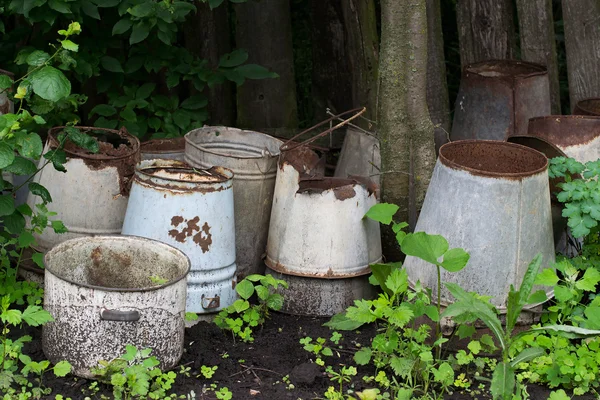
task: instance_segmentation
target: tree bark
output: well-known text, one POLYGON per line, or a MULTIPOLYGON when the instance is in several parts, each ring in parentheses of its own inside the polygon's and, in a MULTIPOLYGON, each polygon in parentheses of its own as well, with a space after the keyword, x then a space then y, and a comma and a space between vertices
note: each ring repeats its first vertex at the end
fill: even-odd
MULTIPOLYGON (((382 0, 382 37, 379 75, 380 79, 378 120, 381 143, 382 167, 382 195, 384 201, 396 204, 400 207, 397 216, 397 221, 408 221, 413 230, 418 211, 422 205, 435 162, 434 128, 429 116, 426 99, 427 77, 427 20, 425 0, 382 0)), ((384 252, 389 260, 400 257, 394 235, 384 230, 384 252)))
MULTIPOLYGON (((231 43, 229 17, 225 4, 211 11, 208 4, 197 0, 195 4, 198 12, 186 19, 184 30, 185 47, 193 54, 209 61, 210 67, 216 67, 222 55, 231 51, 231 43)), ((235 123, 234 85, 227 81, 210 89, 206 88, 204 92, 208 97, 209 124, 220 125, 230 126, 235 123)))
POLYGON ((561 113, 560 102, 560 93, 554 24, 552 8, 552 0, 516 0, 517 5, 519 25, 521 49, 521 58, 525 61, 534 62, 546 66, 548 70, 549 81, 550 85, 551 105, 552 114, 556 115, 561 113))
POLYGON ((378 36, 376 26, 375 4, 373 0, 310 0, 313 28, 313 64, 312 87, 315 115, 315 120, 319 121, 328 118, 324 109, 329 108, 338 113, 361 106, 367 107, 366 118, 373 118, 376 112, 378 63, 378 36))
POLYGON ((562 2, 562 7, 564 22, 568 77, 570 97, 570 106, 572 111, 578 101, 587 98, 600 96, 600 0, 569 0, 562 2))
POLYGON ((457 0, 457 18, 459 33, 460 57, 462 66, 481 61, 495 59, 510 59, 514 57, 515 45, 512 0, 457 0))
POLYGON ((272 79, 248 80, 237 89, 238 126, 259 130, 263 128, 294 128, 298 126, 296 95, 293 61, 290 7, 289 1, 275 0, 263 0, 259 2, 253 1, 236 5, 236 41, 237 47, 247 50, 249 54, 248 63, 258 64, 270 69, 278 74, 280 78, 272 79))
POLYGON ((427 101, 429 113, 432 121, 435 127, 435 134, 436 154, 440 146, 449 141, 450 123, 450 115, 449 96, 446 75, 444 48, 442 29, 440 0, 426 0, 427 13, 428 41, 427 56, 428 60, 427 67, 427 101))

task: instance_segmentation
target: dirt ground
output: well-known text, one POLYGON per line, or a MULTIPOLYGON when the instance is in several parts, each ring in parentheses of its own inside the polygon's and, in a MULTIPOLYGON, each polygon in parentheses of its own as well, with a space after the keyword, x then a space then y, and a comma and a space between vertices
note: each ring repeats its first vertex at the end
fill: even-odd
MULTIPOLYGON (((254 343, 234 342, 230 334, 223 332, 212 323, 201 322, 186 330, 185 351, 180 364, 190 368, 190 377, 178 375, 172 391, 183 396, 194 390, 197 399, 216 399, 214 392, 205 390, 216 382, 218 388, 227 387, 233 394, 233 400, 255 399, 274 400, 285 399, 300 400, 322 399, 329 385, 334 385, 324 372, 324 368, 313 363, 314 356, 303 349, 298 340, 309 335, 313 340, 319 337, 330 338, 331 330, 321 325, 328 319, 295 316, 273 313, 271 319, 267 321, 263 329, 256 332, 254 343), (212 379, 196 378, 202 366, 219 366, 212 379), (289 383, 293 384, 293 389, 289 389, 289 383)), ((58 380, 49 373, 44 378, 44 384, 54 390, 46 399, 54 399, 57 393, 75 400, 89 396, 93 399, 100 399, 100 393, 112 398, 110 388, 100 385, 101 390, 93 396, 87 389, 92 381, 69 376, 58 380)), ((343 338, 340 342, 341 348, 334 352, 334 356, 325 358, 327 364, 339 368, 339 364, 352 365, 351 358, 357 343, 367 344, 376 332, 376 326, 369 326, 359 332, 343 332, 343 338)), ((26 352, 38 359, 44 358, 41 348, 41 328, 27 333, 33 335, 33 342, 27 345, 26 352)), ((358 374, 349 388, 358 391, 370 387, 361 380, 364 375, 373 375, 373 366, 358 367, 358 374)), ((529 385, 528 390, 532 400, 547 400, 550 391, 545 388, 529 385)), ((444 399, 489 399, 484 395, 452 393, 444 399)), ((591 395, 580 399, 594 399, 591 395)))

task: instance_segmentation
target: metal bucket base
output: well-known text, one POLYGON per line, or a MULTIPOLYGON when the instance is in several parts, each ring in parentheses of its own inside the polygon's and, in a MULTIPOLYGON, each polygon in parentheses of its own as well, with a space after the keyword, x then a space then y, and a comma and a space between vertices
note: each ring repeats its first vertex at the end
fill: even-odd
POLYGON ((280 311, 287 314, 324 317, 329 317, 342 312, 348 307, 354 304, 354 300, 363 299, 372 299, 376 297, 377 289, 368 282, 368 275, 339 279, 325 279, 304 277, 282 274, 267 267, 266 274, 272 274, 275 278, 285 280, 289 287, 280 292, 284 297, 283 307, 280 311))

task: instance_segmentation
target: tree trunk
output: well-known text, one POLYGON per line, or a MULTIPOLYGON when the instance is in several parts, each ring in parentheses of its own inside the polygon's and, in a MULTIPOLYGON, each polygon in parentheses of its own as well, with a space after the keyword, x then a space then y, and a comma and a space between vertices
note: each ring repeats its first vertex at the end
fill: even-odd
POLYGON ((329 107, 334 112, 340 112, 361 106, 367 107, 366 118, 373 118, 376 112, 376 92, 378 68, 378 36, 376 26, 375 4, 373 0, 310 0, 313 29, 313 62, 312 89, 316 122, 328 118, 324 110, 329 107))
MULTIPOLYGON (((216 67, 222 55, 231 51, 231 44, 229 18, 225 4, 211 11, 208 4, 197 0, 195 4, 198 12, 186 19, 184 31, 185 47, 193 54, 209 61, 210 67, 216 67)), ((209 117, 208 124, 231 126, 235 121, 234 85, 228 81, 209 89, 208 86, 204 92, 208 97, 209 101, 208 106, 209 117)))
POLYGON ((575 106, 580 99, 600 96, 600 0, 569 0, 562 3, 565 32, 565 39, 571 111, 575 106))
POLYGON ((427 56, 428 60, 427 69, 427 101, 429 113, 432 121, 435 127, 435 135, 436 153, 444 143, 448 142, 450 129, 450 113, 448 87, 446 77, 444 46, 442 30, 440 0, 426 0, 427 14, 428 40, 427 56))
MULTIPOLYGON (((397 204, 400 208, 396 217, 398 221, 408 221, 413 230, 418 211, 422 205, 435 162, 434 128, 428 113, 426 98, 427 78, 427 21, 425 0, 382 0, 382 28, 381 53, 379 74, 380 78, 378 120, 381 143, 382 167, 382 195, 384 201, 397 204)), ((384 230, 384 252, 389 260, 400 257, 392 232, 384 230)))
POLYGON ((516 0, 520 30, 521 58, 525 61, 534 62, 542 65, 547 66, 550 85, 551 105, 552 114, 556 115, 561 113, 560 100, 560 93, 554 24, 552 8, 552 0, 516 0))
POLYGON ((514 57, 515 45, 512 0, 457 0, 457 17, 459 32, 460 56, 462 67, 475 62, 494 59, 510 59, 514 57))
POLYGON ((291 22, 289 1, 275 0, 263 0, 259 2, 253 1, 236 5, 236 41, 237 47, 248 51, 249 55, 248 63, 258 64, 270 69, 278 74, 280 78, 272 79, 248 80, 237 89, 238 126, 259 130, 263 128, 295 128, 298 124, 295 81, 293 63, 291 22))

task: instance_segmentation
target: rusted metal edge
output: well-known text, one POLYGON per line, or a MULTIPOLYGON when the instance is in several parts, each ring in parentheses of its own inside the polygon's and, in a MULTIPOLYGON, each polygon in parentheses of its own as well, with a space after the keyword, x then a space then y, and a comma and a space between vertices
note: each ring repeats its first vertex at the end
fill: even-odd
POLYGON ((509 179, 519 179, 535 175, 544 172, 548 166, 548 160, 545 155, 538 151, 528 147, 517 144, 499 141, 489 140, 462 140, 444 144, 440 149, 438 158, 442 164, 450 168, 467 172, 473 175, 479 176, 509 179), (479 145, 502 147, 510 147, 517 151, 523 151, 529 153, 532 157, 539 158, 535 160, 540 166, 525 172, 512 173, 508 172, 504 173, 498 172, 488 171, 481 169, 465 166, 450 159, 446 153, 451 151, 457 147, 472 146, 479 145))
POLYGON ((45 269, 57 277, 64 281, 80 287, 84 287, 111 292, 142 292, 153 291, 170 286, 186 278, 191 268, 191 263, 188 256, 180 250, 168 244, 155 240, 133 235, 103 235, 101 236, 94 236, 69 239, 57 245, 48 251, 44 256, 45 269), (60 251, 72 244, 81 241, 89 242, 90 238, 107 238, 119 240, 124 240, 128 238, 134 238, 141 241, 150 242, 155 246, 161 246, 167 248, 169 251, 179 253, 188 260, 186 272, 164 284, 153 286, 138 288, 115 288, 91 285, 67 279, 56 273, 49 266, 48 259, 60 251))
POLYGON ((305 193, 312 194, 321 194, 325 192, 332 191, 337 199, 342 201, 353 197, 357 194, 354 189, 355 186, 361 186, 365 188, 370 196, 377 192, 377 185, 365 177, 352 176, 345 178, 331 177, 300 179, 299 184, 299 188, 296 193, 301 194, 305 193))
POLYGON ((578 101, 574 109, 573 114, 579 115, 583 115, 600 116, 600 98, 589 98, 578 101))
POLYGON ((541 117, 531 118, 529 121, 528 132, 528 136, 533 136, 540 137, 556 145, 564 148, 569 146, 585 144, 599 137, 600 137, 600 116, 584 115, 551 115, 541 117), (556 127, 560 125, 560 129, 556 127))
MULTIPOLYGON (((234 130, 238 131, 242 133, 263 135, 268 136, 277 140, 281 141, 281 140, 265 133, 249 130, 244 130, 237 128, 228 127, 222 126, 205 126, 205 127, 196 129, 189 132, 184 136, 185 141, 186 145, 190 144, 189 145, 203 152, 218 156, 225 157, 231 157, 229 154, 212 151, 203 146, 192 141, 190 138, 192 135, 197 135, 197 131, 201 131, 203 129, 212 129, 216 130, 221 127, 224 130, 234 130)), ((259 159, 273 157, 277 157, 280 153, 271 153, 268 149, 264 148, 265 149, 260 148, 262 156, 236 156, 231 158, 252 160, 253 159, 259 159)), ((257 146, 256 149, 260 149, 257 146)))
POLYGON ((177 138, 163 139, 154 139, 141 143, 141 152, 148 154, 167 154, 177 152, 184 152, 185 148, 185 137, 175 137, 177 138))
POLYGON ((493 59, 470 64, 465 66, 462 71, 463 75, 468 74, 472 74, 485 79, 491 79, 509 81, 511 82, 536 76, 547 74, 547 68, 540 64, 517 60, 503 60, 493 59), (482 75, 480 72, 473 70, 481 67, 485 65, 496 65, 504 67, 509 66, 524 66, 532 69, 532 71, 527 73, 509 74, 505 74, 498 77, 482 75))
MULTIPOLYGON (((369 264, 364 269, 359 271, 352 274, 337 274, 330 269, 324 274, 304 274, 294 271, 288 270, 285 266, 280 263, 273 260, 267 255, 265 259, 265 263, 267 267, 273 270, 283 274, 296 276, 300 277, 322 279, 339 279, 356 277, 366 275, 372 273, 369 264)), ((381 259, 374 262, 376 263, 382 260, 381 259)))
MULTIPOLYGON (((131 147, 131 151, 118 156, 114 156, 103 154, 89 154, 81 152, 64 149, 65 153, 77 158, 102 161, 107 160, 113 161, 125 159, 133 156, 137 153, 139 153, 140 147, 140 142, 138 138, 128 133, 126 129, 123 127, 119 130, 95 127, 79 126, 74 126, 75 129, 86 131, 91 130, 103 131, 115 134, 128 141, 131 147)), ((48 136, 52 147, 56 148, 59 143, 56 137, 57 132, 66 128, 65 126, 60 126, 58 127, 50 128, 48 132, 48 136)))
POLYGON ((196 168, 182 161, 161 159, 155 159, 151 160, 145 160, 139 163, 136 167, 136 172, 142 175, 153 178, 177 182, 200 184, 211 184, 222 183, 233 179, 234 173, 229 169, 224 167, 216 166, 209 168, 196 168), (159 176, 158 176, 151 172, 157 170, 174 170, 191 174, 214 177, 217 180, 207 181, 196 181, 159 176))

